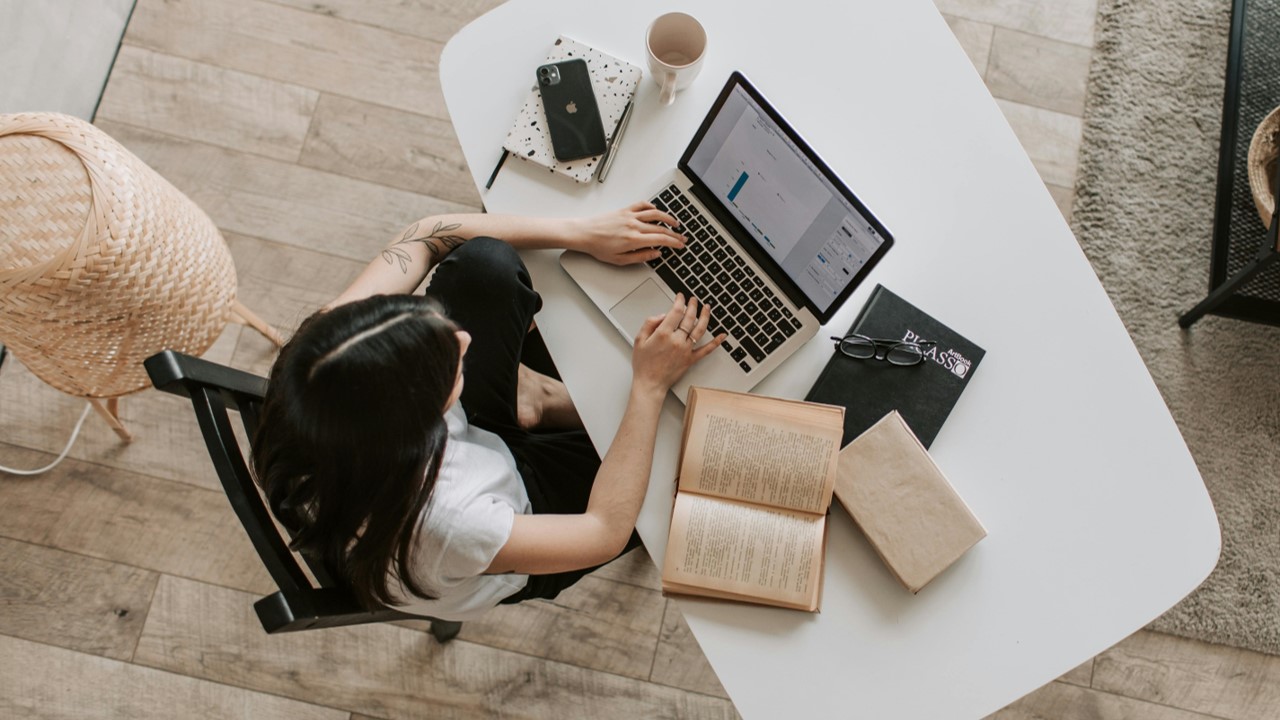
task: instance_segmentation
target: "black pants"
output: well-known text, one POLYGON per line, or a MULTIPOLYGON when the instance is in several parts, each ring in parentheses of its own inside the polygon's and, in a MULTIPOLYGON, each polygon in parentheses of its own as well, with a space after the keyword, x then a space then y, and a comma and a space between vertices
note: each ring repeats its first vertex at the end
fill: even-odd
MULTIPOLYGON (((516 250, 504 242, 483 236, 464 243, 441 263, 425 293, 443 304, 448 317, 473 337, 463 364, 464 384, 461 401, 470 423, 498 435, 513 453, 535 514, 573 514, 585 512, 600 460, 585 430, 544 432, 521 429, 515 416, 519 362, 556 379, 560 378, 538 331, 527 331, 542 303, 516 250)), ((502 602, 511 603, 533 598, 552 598, 596 568, 530 577, 526 588, 502 602)), ((641 543, 634 531, 624 553, 641 543)))

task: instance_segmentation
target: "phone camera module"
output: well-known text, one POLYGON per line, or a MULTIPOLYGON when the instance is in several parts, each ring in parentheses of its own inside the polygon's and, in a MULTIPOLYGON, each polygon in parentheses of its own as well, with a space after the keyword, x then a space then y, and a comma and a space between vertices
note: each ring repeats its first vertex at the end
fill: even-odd
POLYGON ((537 68, 537 75, 539 84, 543 86, 553 86, 559 84, 561 77, 558 66, 552 65, 544 65, 537 68))

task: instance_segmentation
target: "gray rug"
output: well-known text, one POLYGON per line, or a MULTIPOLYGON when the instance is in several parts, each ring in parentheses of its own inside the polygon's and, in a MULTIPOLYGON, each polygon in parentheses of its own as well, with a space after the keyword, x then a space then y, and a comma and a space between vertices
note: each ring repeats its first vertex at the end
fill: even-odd
POLYGON ((1175 418, 1207 484, 1222 524, 1223 552, 1217 568, 1198 590, 1151 625, 1151 629, 1280 655, 1280 328, 1209 316, 1184 333, 1175 318, 1206 294, 1230 0, 1168 0, 1164 2, 1100 0, 1072 227, 1131 334, 1175 418))

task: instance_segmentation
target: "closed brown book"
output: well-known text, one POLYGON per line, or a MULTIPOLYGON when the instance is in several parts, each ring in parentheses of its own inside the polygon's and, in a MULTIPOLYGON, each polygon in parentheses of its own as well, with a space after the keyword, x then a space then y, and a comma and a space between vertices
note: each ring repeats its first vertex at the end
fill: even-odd
POLYGON ((851 516, 889 568, 909 591, 916 593, 986 535, 985 529, 957 493, 899 414, 894 410, 845 446, 840 453, 834 496, 851 516))

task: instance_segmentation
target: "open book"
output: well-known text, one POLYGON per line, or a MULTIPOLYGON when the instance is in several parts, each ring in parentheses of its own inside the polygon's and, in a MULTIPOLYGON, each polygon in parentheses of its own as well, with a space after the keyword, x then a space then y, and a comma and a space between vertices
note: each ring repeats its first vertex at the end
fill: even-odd
POLYGON ((818 611, 821 597, 827 514, 836 479, 844 410, 840 407, 694 387, 689 391, 676 496, 662 577, 663 591, 818 611))

